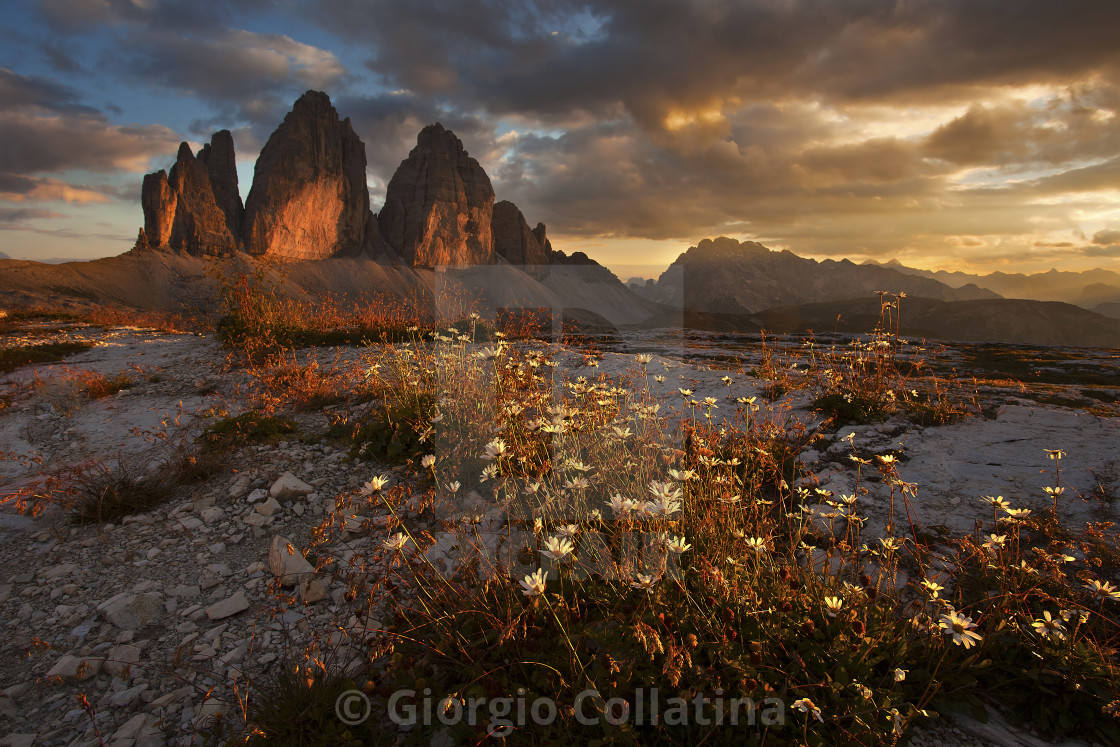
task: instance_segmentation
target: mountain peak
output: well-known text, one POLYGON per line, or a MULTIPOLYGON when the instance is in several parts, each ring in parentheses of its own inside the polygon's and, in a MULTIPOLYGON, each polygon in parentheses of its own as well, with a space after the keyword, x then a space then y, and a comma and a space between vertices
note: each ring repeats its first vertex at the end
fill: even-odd
POLYGON ((398 168, 387 186, 385 205, 378 217, 381 234, 406 262, 418 266, 489 264, 495 261, 492 228, 495 195, 489 179, 479 163, 468 155, 458 137, 438 123, 426 127, 419 133, 416 146, 398 168))
POLYGON ((320 91, 308 91, 295 102, 292 109, 268 139, 255 165, 253 183, 245 205, 244 238, 246 251, 254 255, 271 255, 295 260, 316 259, 361 252, 368 244, 369 200, 365 174, 366 162, 364 146, 347 120, 341 121, 328 96, 320 91))
MULTIPOLYGON (((325 92, 313 90, 308 90, 295 101, 292 108, 292 113, 298 113, 302 114, 308 112, 329 110, 333 112, 335 111, 329 96, 325 92)), ((334 116, 338 117, 336 111, 334 116)))

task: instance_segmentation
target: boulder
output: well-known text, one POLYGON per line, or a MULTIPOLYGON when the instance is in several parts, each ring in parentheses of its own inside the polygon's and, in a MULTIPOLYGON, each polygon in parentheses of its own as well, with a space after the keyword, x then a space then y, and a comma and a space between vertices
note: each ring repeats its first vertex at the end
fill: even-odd
POLYGON ((152 714, 139 713, 133 716, 114 732, 112 736, 112 744, 130 744, 135 745, 160 744, 164 743, 159 725, 160 718, 152 714))
POLYGON ((309 604, 324 600, 327 596, 327 591, 326 587, 320 580, 312 578, 303 578, 299 584, 300 601, 309 604))
POLYGON ((32 747, 38 738, 38 734, 24 733, 10 733, 0 739, 0 747, 32 747))
POLYGON ((269 569, 278 579, 281 586, 292 586, 309 577, 316 571, 299 550, 295 548, 287 538, 277 535, 273 539, 269 553, 269 569))
POLYGON ((104 665, 106 670, 111 674, 115 676, 119 674, 127 668, 134 666, 139 662, 142 650, 139 646, 128 644, 121 644, 113 647, 109 650, 104 665))
POLYGON ((221 520, 225 514, 224 510, 215 506, 201 508, 200 517, 204 524, 210 524, 221 520))
POLYGON ((140 684, 121 691, 116 692, 109 696, 109 705, 115 709, 126 709, 133 705, 148 688, 148 684, 140 684))
POLYGON ((256 512, 266 517, 271 516, 281 509, 281 505, 273 497, 269 496, 269 498, 263 503, 256 504, 254 508, 256 512))
POLYGON ((67 654, 61 657, 47 673, 47 677, 60 677, 67 680, 83 681, 96 675, 101 669, 103 662, 102 658, 79 657, 67 654))
POLYGON ((387 186, 385 206, 378 215, 381 236, 403 262, 416 266, 430 267, 440 265, 487 264, 495 262, 491 224, 494 202, 494 193, 489 179, 477 161, 469 156, 456 136, 437 123, 424 128, 419 135, 417 145, 399 167, 387 186))
POLYGON ((278 501, 284 501, 305 496, 313 492, 314 488, 296 477, 289 472, 285 472, 273 484, 270 489, 269 494, 278 501))
POLYGON ((135 630, 151 623, 164 611, 163 595, 157 592, 132 593, 128 592, 121 592, 98 605, 96 609, 99 615, 108 622, 123 630, 135 630))
POLYGON ((249 603, 243 591, 239 590, 230 597, 214 603, 207 607, 205 611, 209 620, 220 620, 234 615, 244 611, 249 608, 249 603))
POLYGON ((37 577, 39 581, 51 581, 66 577, 72 577, 78 574, 79 570, 79 566, 74 563, 64 563, 52 566, 39 571, 37 577))
POLYGON ((299 99, 263 148, 256 163, 252 187, 246 201, 243 230, 245 250, 255 256, 266 255, 289 260, 319 259, 367 251, 366 227, 370 217, 364 145, 353 130, 349 119, 341 120, 325 92, 308 91, 299 99))

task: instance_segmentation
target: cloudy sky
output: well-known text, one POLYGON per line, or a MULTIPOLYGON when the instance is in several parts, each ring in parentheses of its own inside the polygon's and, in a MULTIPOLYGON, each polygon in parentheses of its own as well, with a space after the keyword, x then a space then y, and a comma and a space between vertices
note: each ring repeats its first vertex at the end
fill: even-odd
POLYGON ((914 266, 988 272, 1120 266, 1120 2, 1109 0, 343 0, 6 0, 0 28, 0 253, 33 259, 103 257, 129 249, 143 220, 138 196, 143 173, 170 166, 180 139, 197 146, 219 128, 234 131, 243 196, 248 192, 256 153, 296 98, 307 89, 325 90, 366 143, 372 202, 379 207, 385 185, 424 125, 438 120, 454 131, 489 173, 499 198, 516 201, 530 222, 545 221, 556 249, 584 250, 622 275, 654 275, 700 238, 728 235, 815 257, 896 258, 914 266))

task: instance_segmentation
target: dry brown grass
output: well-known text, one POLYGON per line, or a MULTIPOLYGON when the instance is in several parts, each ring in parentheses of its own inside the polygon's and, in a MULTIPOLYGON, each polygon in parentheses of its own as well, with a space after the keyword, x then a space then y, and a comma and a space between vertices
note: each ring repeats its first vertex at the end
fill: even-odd
POLYGON ((193 314, 173 311, 130 308, 112 305, 82 306, 57 304, 53 305, 34 305, 0 309, 0 334, 7 334, 32 324, 53 323, 59 325, 89 325, 103 327, 121 326, 155 330, 172 333, 184 333, 201 332, 206 328, 206 321, 193 314))

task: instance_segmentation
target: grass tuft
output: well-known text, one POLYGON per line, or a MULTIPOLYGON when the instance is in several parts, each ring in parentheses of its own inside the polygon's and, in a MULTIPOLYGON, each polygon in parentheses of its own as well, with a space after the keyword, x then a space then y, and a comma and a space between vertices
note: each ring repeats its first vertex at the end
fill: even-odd
POLYGON ((146 513, 162 505, 171 497, 178 486, 191 485, 208 480, 225 469, 224 465, 207 455, 193 454, 182 452, 156 472, 147 472, 126 460, 122 460, 113 465, 98 462, 88 465, 68 481, 67 500, 71 505, 71 518, 74 523, 87 524, 113 523, 129 515, 146 513))
POLYGON ((25 366, 59 362, 69 356, 92 349, 93 344, 89 342, 59 342, 36 345, 0 348, 0 373, 7 373, 25 366))
POLYGON ((235 450, 251 444, 259 444, 276 443, 295 434, 297 430, 296 424, 287 418, 268 415, 255 411, 250 411, 234 417, 225 418, 207 428, 198 439, 204 449, 214 452, 225 452, 235 450))

